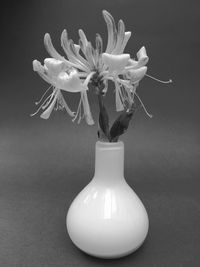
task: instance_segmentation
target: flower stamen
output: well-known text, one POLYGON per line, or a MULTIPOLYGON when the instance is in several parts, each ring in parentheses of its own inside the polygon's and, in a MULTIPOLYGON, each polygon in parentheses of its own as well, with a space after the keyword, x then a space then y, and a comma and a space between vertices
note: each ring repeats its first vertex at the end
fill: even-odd
POLYGON ((44 93, 41 97, 40 100, 35 102, 35 106, 36 105, 40 104, 46 94, 52 87, 52 84, 44 93))
POLYGON ((144 75, 154 80, 164 84, 172 83, 172 79, 167 80, 169 81, 164 81, 159 79, 147 74, 144 75))
POLYGON ((148 112, 142 101, 136 92, 134 94, 136 95, 138 99, 141 104, 141 106, 142 106, 144 110, 148 117, 149 116, 151 118, 154 116, 148 112))

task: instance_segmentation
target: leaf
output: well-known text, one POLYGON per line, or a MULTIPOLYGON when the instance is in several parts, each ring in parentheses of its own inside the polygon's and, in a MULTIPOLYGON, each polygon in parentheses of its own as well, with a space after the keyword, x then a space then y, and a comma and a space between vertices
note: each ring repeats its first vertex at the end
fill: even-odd
POLYGON ((126 111, 122 112, 119 116, 114 122, 110 130, 110 141, 113 142, 117 142, 120 135, 124 134, 128 128, 129 124, 130 121, 135 111, 133 108, 132 110, 128 111, 126 111))

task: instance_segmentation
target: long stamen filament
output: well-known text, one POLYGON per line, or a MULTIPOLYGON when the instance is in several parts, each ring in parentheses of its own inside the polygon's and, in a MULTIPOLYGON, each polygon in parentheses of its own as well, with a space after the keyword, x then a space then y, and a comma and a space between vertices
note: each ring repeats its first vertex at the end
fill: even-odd
POLYGON ((169 81, 164 81, 156 78, 150 75, 146 74, 144 75, 154 80, 164 84, 172 83, 172 79, 167 80, 169 81))
POLYGON ((46 94, 52 87, 52 84, 44 93, 41 97, 40 100, 35 102, 36 105, 40 104, 46 94))
POLYGON ((81 104, 82 100, 80 99, 79 103, 75 117, 72 119, 72 122, 74 122, 77 118, 81 110, 80 111, 81 107, 81 104))
POLYGON ((136 92, 135 91, 135 95, 136 95, 144 110, 147 115, 151 118, 154 116, 148 112, 144 105, 142 101, 136 92))
POLYGON ((36 111, 35 113, 29 115, 32 117, 36 115, 42 108, 43 110, 48 106, 55 94, 55 92, 52 93, 52 94, 48 96, 36 111))
POLYGON ((41 110, 42 108, 44 110, 50 103, 54 95, 53 93, 47 97, 41 106, 41 110))

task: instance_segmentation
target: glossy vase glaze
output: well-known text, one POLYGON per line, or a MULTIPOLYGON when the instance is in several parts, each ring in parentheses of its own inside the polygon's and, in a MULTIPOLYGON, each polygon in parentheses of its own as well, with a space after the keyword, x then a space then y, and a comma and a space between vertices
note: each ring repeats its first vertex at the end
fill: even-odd
POLYGON ((139 198, 127 183, 124 177, 124 146, 123 142, 111 143, 97 141, 96 145, 95 162, 95 173, 93 178, 89 184, 79 193, 72 203, 68 211, 67 218, 67 229, 70 237, 74 244, 83 251, 94 256, 104 258, 116 258, 124 256, 136 250, 142 244, 146 237, 149 225, 148 216, 144 206, 139 198))

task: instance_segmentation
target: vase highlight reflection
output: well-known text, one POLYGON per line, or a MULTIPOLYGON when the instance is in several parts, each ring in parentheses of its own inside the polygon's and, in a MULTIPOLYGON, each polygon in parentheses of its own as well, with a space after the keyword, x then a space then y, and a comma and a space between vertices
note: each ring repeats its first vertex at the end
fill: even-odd
POLYGON ((149 223, 147 212, 141 201, 135 193, 127 183, 124 177, 124 146, 123 142, 111 143, 107 143, 98 141, 96 144, 95 167, 95 173, 93 178, 89 184, 79 193, 72 203, 68 211, 67 218, 67 229, 70 237, 74 244, 83 251, 94 256, 104 258, 118 258, 129 254, 139 248, 145 239, 148 231, 149 223))

